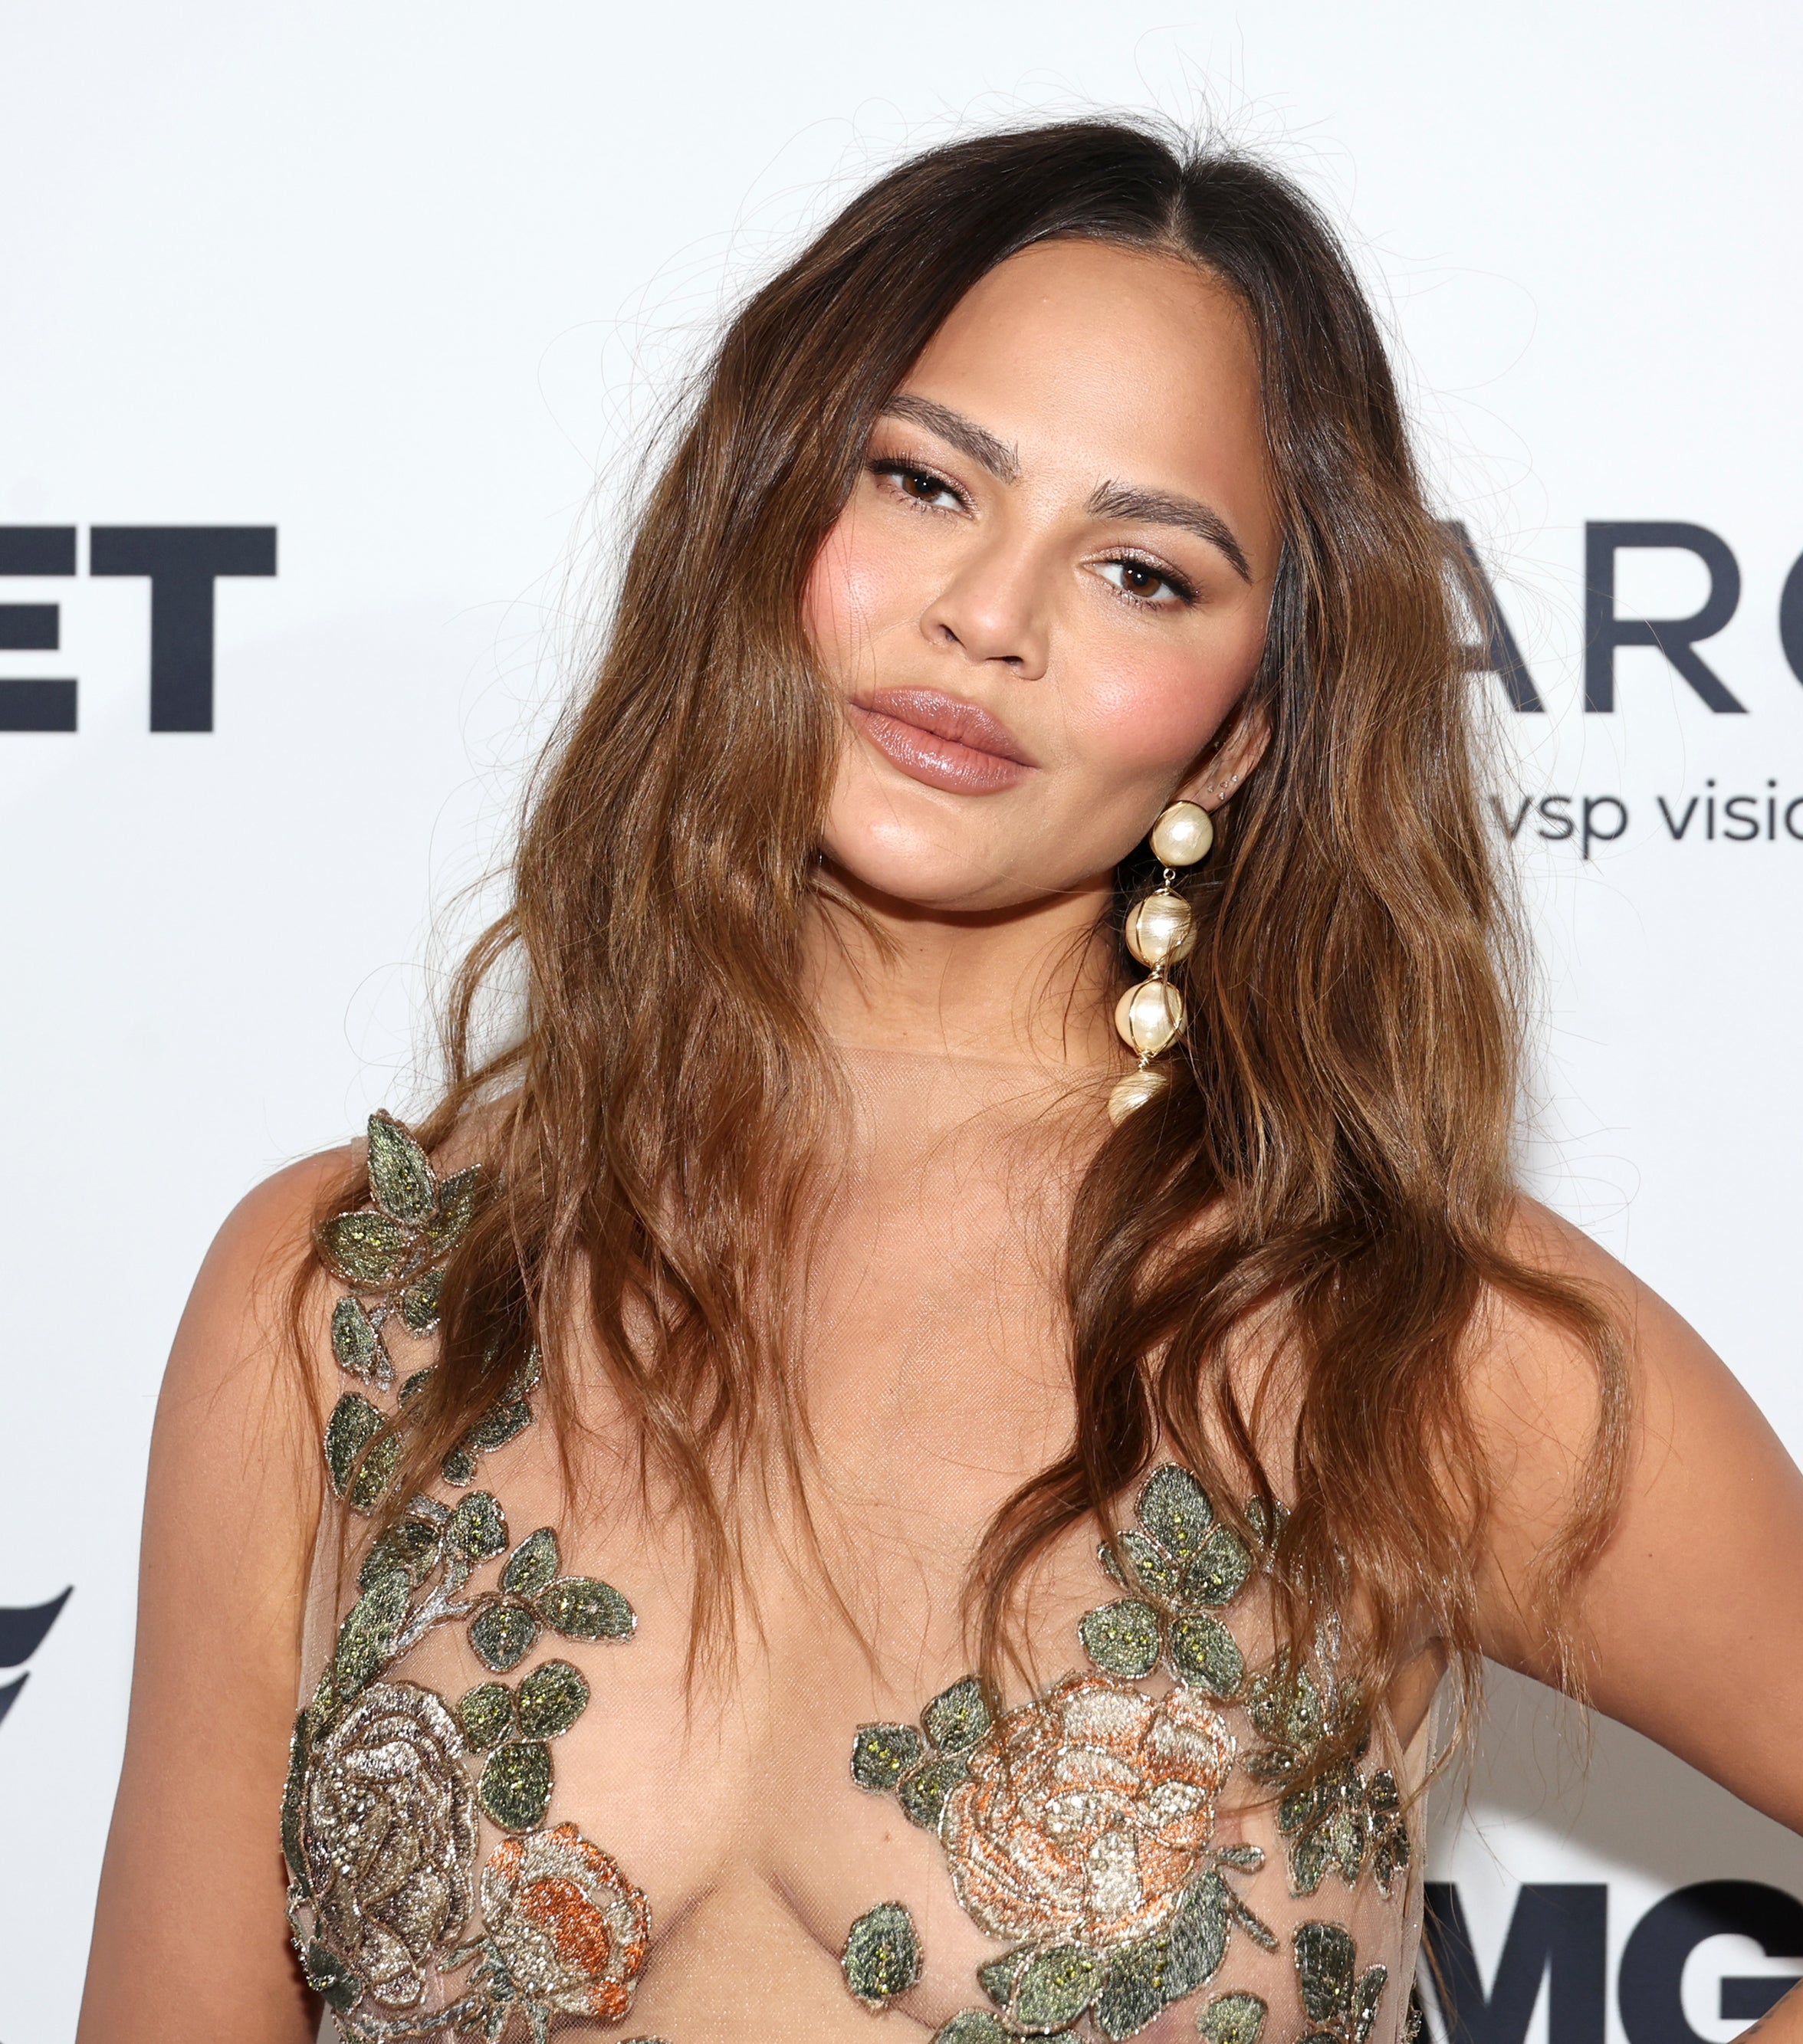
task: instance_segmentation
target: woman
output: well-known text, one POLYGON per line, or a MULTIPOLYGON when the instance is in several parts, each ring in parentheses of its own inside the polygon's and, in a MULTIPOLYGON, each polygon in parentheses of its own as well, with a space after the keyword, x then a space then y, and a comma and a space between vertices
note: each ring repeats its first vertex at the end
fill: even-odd
POLYGON ((509 914, 476 947, 452 1007, 448 1089, 413 1134, 378 1116, 363 1146, 285 1172, 244 1204, 209 1258, 177 1341, 156 1436, 130 1742, 101 1897, 82 2038, 307 2038, 325 2004, 347 2038, 626 2036, 688 2044, 908 2036, 1394 2040, 1409 2029, 1431 1703, 1490 1657, 1594 1700, 1785 1823, 1803 1827, 1803 1481, 1735 1381, 1667 1308, 1511 1184, 1516 1046, 1505 901, 1482 824, 1455 609, 1374 321, 1321 218, 1270 171, 1105 123, 967 140, 908 162, 862 195, 734 321, 636 532, 605 658, 534 797, 509 914), (523 993, 509 1024, 486 1003, 498 978, 523 993))

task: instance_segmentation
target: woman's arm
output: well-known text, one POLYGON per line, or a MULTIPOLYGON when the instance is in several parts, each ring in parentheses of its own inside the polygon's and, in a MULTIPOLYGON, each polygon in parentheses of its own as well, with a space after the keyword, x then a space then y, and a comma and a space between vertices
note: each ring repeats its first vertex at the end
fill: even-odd
POLYGON ((103 1869, 77 2044, 187 2044, 198 2037, 302 2044, 314 2037, 317 2015, 288 1946, 278 1827, 287 1738, 297 1710, 301 1626, 312 1543, 322 1499, 314 1415, 285 1324, 289 1280, 305 1255, 315 1194, 344 1164, 341 1155, 292 1167, 255 1192, 231 1216, 207 1257, 179 1329, 157 1408, 144 1520, 136 1654, 125 1758, 103 1869))
MULTIPOLYGON (((1674 1311, 1582 1235, 1539 1208, 1526 1208, 1513 1246, 1524 1258, 1586 1282, 1617 1308, 1628 1334, 1636 1413, 1620 1520, 1579 1595, 1573 1616, 1593 1703, 1609 1716, 1634 1727, 1780 1823, 1803 1832, 1803 1475, 1730 1370, 1674 1311)), ((1572 1483, 1596 1410, 1590 1367, 1570 1343, 1513 1311, 1502 1313, 1477 1370, 1478 1404, 1497 1450, 1498 1493, 1482 1582, 1483 1647, 1495 1659, 1546 1681, 1558 1673, 1532 1602, 1534 1565, 1569 1508, 1572 1483)))

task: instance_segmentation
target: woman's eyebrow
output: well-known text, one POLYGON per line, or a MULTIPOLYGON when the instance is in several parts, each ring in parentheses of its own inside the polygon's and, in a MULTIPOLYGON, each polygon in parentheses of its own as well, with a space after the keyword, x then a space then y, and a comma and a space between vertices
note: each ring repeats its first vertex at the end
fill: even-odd
POLYGON ((1011 485, 1019 480, 1021 471, 1017 451, 963 415, 933 401, 905 391, 892 394, 882 408, 882 414, 907 419, 926 428, 971 458, 1003 482, 1011 485))
POLYGON ((1254 579, 1247 556, 1225 520, 1206 504, 1186 497, 1105 482, 1093 492, 1086 507, 1091 516, 1157 524, 1186 529, 1216 547, 1243 580, 1250 582, 1254 579))

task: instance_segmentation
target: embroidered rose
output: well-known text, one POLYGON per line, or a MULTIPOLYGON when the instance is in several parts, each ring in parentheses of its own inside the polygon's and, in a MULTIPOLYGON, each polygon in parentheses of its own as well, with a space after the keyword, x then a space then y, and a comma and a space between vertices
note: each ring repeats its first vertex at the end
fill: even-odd
POLYGON ((1155 1700, 1105 1675, 1070 1676, 1039 1700, 1001 1716, 969 1757, 969 1777, 950 1793, 940 1827, 960 1904, 980 1927, 995 1937, 1041 1943, 1056 1938, 1097 1950, 1159 1931, 1178 1911, 1212 1837, 1216 1803, 1233 1763, 1236 1746, 1220 1714, 1182 1687, 1155 1700))
POLYGON ((302 1850, 321 1943, 359 1978, 372 1999, 390 2008, 411 2008, 422 1999, 426 1961, 456 1939, 469 1911, 477 1830, 473 1795, 462 1764, 463 1742, 454 1719, 438 1696, 409 1683, 372 1685, 313 1749, 302 1788, 302 1850))
POLYGON ((513 1992, 554 2011, 619 2021, 629 2011, 636 1976, 643 1964, 649 1942, 650 1921, 647 1901, 608 1854, 581 1836, 575 1824, 566 1823, 503 1842, 490 1856, 480 1883, 489 1950, 504 1967, 513 1992))

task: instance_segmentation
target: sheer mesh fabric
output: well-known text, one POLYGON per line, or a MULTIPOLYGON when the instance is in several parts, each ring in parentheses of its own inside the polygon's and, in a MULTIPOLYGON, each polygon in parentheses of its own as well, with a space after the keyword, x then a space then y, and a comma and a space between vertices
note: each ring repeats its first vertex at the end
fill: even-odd
MULTIPOLYGON (((848 1989, 848 1934, 882 1904, 904 1907, 917 1946, 917 1980, 888 1998, 880 2024, 898 2037, 931 2037, 965 2011, 1021 2034, 1025 2019, 978 1971, 1008 1953, 1089 1940, 1106 1961, 1124 1925, 1168 1930, 1177 1886, 1211 1866, 1270 1941, 1236 1918, 1213 1972, 1136 2032, 1154 2041, 1197 2036, 1198 2018, 1221 1996, 1255 1995, 1265 2004, 1264 2044, 1323 2031, 1351 2044, 1358 2015, 1305 2007, 1296 1935, 1305 1923, 1337 1925, 1351 1938, 1358 1977, 1385 1969, 1367 2038, 1387 2044, 1403 2033, 1420 1928, 1419 1846, 1382 1888, 1367 1847, 1349 1881, 1340 1856, 1320 1871, 1281 1829, 1278 1788, 1244 1765, 1274 1742, 1247 1712, 1252 1677, 1271 1659, 1271 1621, 1257 1574, 1218 1612, 1250 1671, 1236 1700, 1185 1689, 1178 1702, 1216 1717, 1228 1763, 1200 1809, 1194 1737, 1171 1760, 1172 1662, 1136 1681, 1100 1668, 1078 1631, 1086 1613, 1135 1595, 1098 1564, 1095 1528, 1067 1539, 1030 1585, 1018 1671, 979 1744, 949 1758, 976 1782, 930 1826, 931 1797, 853 1777, 859 1727, 902 1727, 933 1759, 921 1713, 972 1669, 959 1593, 991 1513, 1065 1446, 1072 1412, 1060 1267, 1071 1195, 1101 1123, 1108 1074, 1062 1074, 1028 1064, 846 1048, 849 1117, 829 1159, 818 1239, 800 1281, 791 1365, 812 1435, 800 1500, 776 1470, 745 1474, 735 1515, 746 1586, 728 1659, 687 1675, 692 1562, 680 1517, 654 1487, 648 1497, 594 1359, 577 1344, 552 1361, 583 1385, 576 1494, 564 1495, 556 1442, 541 1422, 480 1458, 471 1485, 440 1490, 443 1504, 490 1493, 506 1517, 506 1544, 479 1584, 540 1527, 555 1529, 561 1574, 614 1586, 636 1614, 631 1637, 569 1638, 543 1623, 515 1666, 484 1666, 464 1621, 433 1625, 379 1677, 440 1698, 459 1729, 464 1778, 482 1784, 496 1748, 475 1745, 464 1700, 556 1660, 579 1672, 587 1707, 548 1740, 551 1791, 537 1823, 509 1831, 474 1794, 475 1858, 464 1917, 448 1926, 441 1897, 413 2003, 354 2002, 341 2019, 348 2036, 484 2034, 475 2017, 431 2018, 468 2001, 471 1966, 443 1963, 483 1929, 482 1875, 506 1840, 570 1826, 645 1898, 650 1940, 617 2015, 550 2007, 553 2033, 715 2044, 755 2035, 863 2039, 873 2018, 848 1989), (1138 1812, 1137 1846, 1095 1845, 1097 1796, 1138 1812), (1068 1936, 1071 1894, 1088 1913, 1068 1936)), ((313 1696, 358 1590, 359 1531, 334 1504, 321 1530, 306 1641, 303 1700, 313 1696)), ((1391 1777, 1409 1832, 1428 1760, 1428 1727, 1379 1725, 1357 1774, 1391 1777)), ((409 1825, 452 1823, 439 1816, 386 1804, 374 1821, 405 1858, 409 1825)), ((400 1374, 431 1361, 425 1340, 395 1355, 400 1374)), ((548 1951, 575 1919, 544 1917, 548 1951)), ((1133 1496, 1120 1500, 1116 1526, 1138 1528, 1133 1496)), ((1094 2005, 1070 2034, 1103 2035, 1094 2005)), ((529 1887, 514 1881, 514 1950, 529 1887)))

